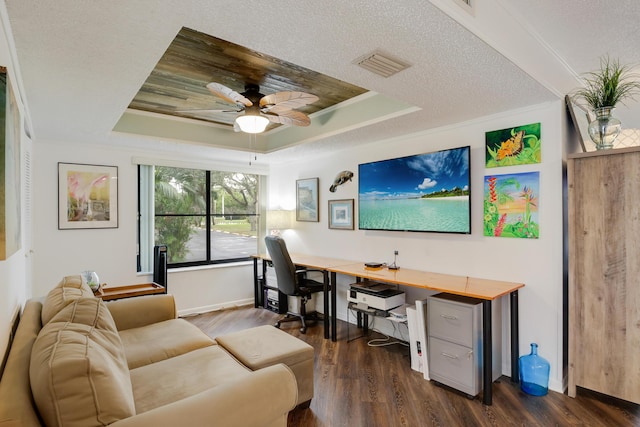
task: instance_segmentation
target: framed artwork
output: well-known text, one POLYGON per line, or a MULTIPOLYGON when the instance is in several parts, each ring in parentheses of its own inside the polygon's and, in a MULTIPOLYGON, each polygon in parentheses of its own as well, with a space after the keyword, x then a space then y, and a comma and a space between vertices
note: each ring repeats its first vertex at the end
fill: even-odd
POLYGON ((516 127, 493 131, 485 133, 486 157, 486 168, 541 163, 541 126, 540 122, 516 127))
POLYGON ((539 204, 539 172, 527 172, 510 174, 485 176, 484 183, 484 235, 486 236, 539 239, 539 218, 538 214, 539 204))
POLYGON ((118 228, 118 184, 117 180, 118 172, 117 166, 90 165, 84 164, 58 163, 59 221, 58 229, 118 228))
POLYGON ((14 93, 11 86, 6 67, 0 67, 0 260, 6 260, 21 248, 21 200, 20 196, 21 180, 21 158, 20 154, 21 120, 20 113, 14 93))
POLYGON ((329 200, 329 229, 339 229, 354 230, 354 199, 345 199, 343 200, 329 200))
POLYGON ((319 201, 319 193, 318 195, 319 182, 319 178, 310 178, 306 179, 301 179, 296 181, 296 221, 317 222, 319 221, 319 213, 318 209, 319 201))

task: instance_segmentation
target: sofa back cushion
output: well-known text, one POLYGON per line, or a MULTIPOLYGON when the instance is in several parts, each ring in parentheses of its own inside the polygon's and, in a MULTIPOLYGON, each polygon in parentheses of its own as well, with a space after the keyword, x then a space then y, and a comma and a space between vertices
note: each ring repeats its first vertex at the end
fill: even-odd
POLYGON ((30 380, 33 396, 41 416, 47 426, 103 426, 136 414, 130 377, 123 346, 110 313, 99 298, 82 298, 71 302, 65 307, 44 326, 34 344, 30 364, 30 380))
POLYGON ((79 274, 74 276, 67 276, 62 279, 57 286, 50 291, 45 300, 41 314, 42 326, 46 325, 58 312, 68 304, 73 301, 80 298, 95 298, 93 293, 87 284, 84 282, 79 274))
POLYGON ((73 300, 69 303, 50 319, 49 323, 61 322, 78 323, 93 327, 100 330, 109 331, 120 340, 115 322, 105 302, 99 298, 93 297, 84 297, 73 300))

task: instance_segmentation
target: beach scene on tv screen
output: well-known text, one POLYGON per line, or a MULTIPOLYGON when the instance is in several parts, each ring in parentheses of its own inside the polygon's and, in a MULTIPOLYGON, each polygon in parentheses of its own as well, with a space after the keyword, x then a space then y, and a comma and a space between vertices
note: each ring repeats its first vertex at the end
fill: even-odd
POLYGON ((462 233, 470 233, 470 177, 469 168, 470 146, 367 163, 359 165, 359 200, 358 212, 360 229, 462 233))

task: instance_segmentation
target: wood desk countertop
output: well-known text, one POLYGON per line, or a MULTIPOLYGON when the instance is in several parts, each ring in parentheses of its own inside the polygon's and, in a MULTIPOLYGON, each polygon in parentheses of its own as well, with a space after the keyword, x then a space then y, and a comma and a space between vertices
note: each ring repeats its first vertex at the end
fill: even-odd
MULTIPOLYGON (((304 254, 296 253, 289 253, 293 263, 297 265, 321 269, 328 269, 333 267, 352 264, 357 261, 335 258, 327 257, 304 254)), ((251 255, 252 258, 260 259, 268 261, 272 261, 269 254, 258 254, 256 255, 251 255)))
POLYGON ((437 273, 401 268, 397 270, 390 270, 386 267, 374 268, 365 267, 363 263, 352 263, 354 264, 329 266, 327 269, 331 272, 359 277, 372 280, 438 291, 487 300, 493 300, 508 294, 525 286, 523 283, 508 282, 495 280, 437 273))
MULTIPOLYGON (((321 269, 336 273, 373 280, 402 285, 421 288, 487 300, 493 300, 499 298, 525 286, 523 283, 519 283, 438 273, 402 268, 390 271, 387 267, 373 268, 366 267, 363 262, 359 262, 335 258, 295 253, 290 253, 291 261, 297 265, 321 269)), ((268 261, 272 260, 268 254, 258 254, 251 257, 268 261)))

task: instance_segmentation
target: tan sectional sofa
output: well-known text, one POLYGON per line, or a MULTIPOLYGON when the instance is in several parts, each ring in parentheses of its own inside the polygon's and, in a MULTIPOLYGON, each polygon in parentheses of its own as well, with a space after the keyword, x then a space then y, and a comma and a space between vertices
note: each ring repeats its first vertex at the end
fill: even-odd
MULTIPOLYGON (((63 279, 44 300, 28 300, 24 308, 0 384, 0 426, 155 426, 286 426, 288 412, 298 404, 310 400, 313 394, 313 380, 304 396, 299 396, 296 375, 288 366, 275 360, 273 364, 253 370, 241 363, 242 355, 232 354, 189 322, 176 318, 175 304, 172 295, 155 295, 119 300, 106 303, 95 297, 79 276, 71 276, 63 279)), ((309 371, 309 361, 304 361, 304 372, 309 371)), ((303 382, 310 385, 307 377, 303 382)))

